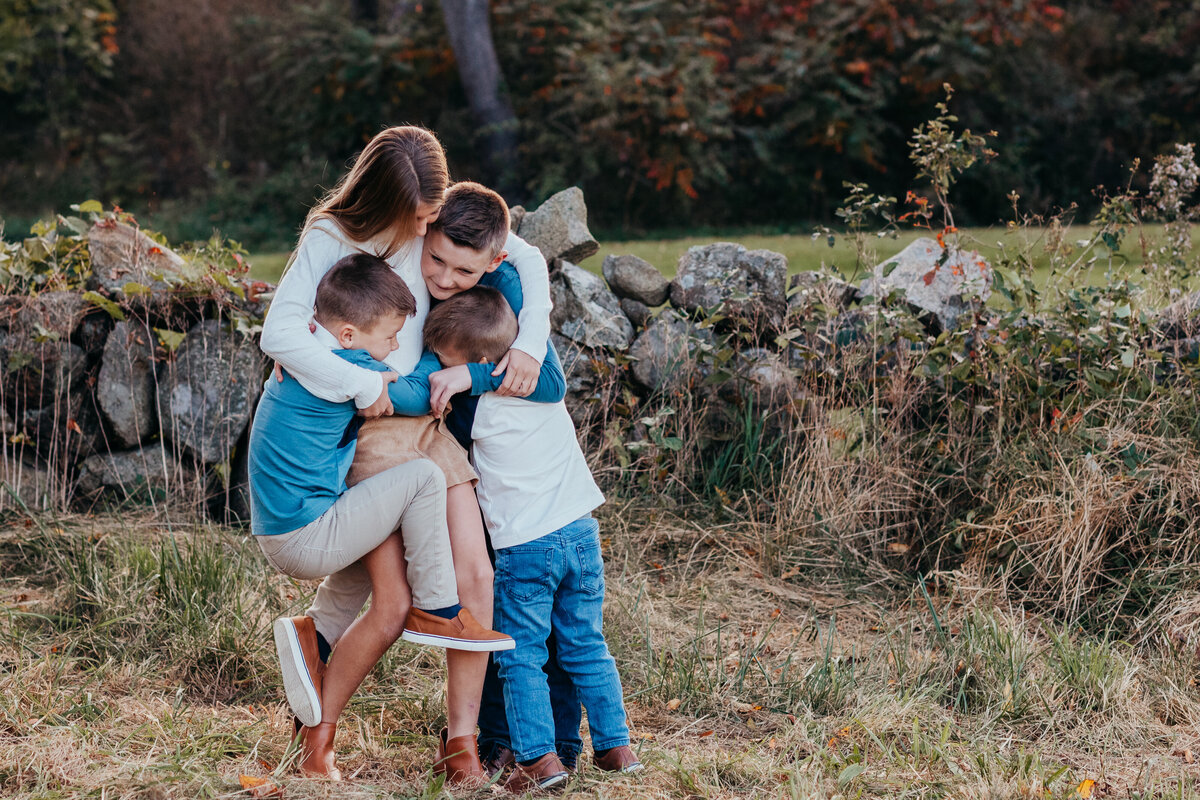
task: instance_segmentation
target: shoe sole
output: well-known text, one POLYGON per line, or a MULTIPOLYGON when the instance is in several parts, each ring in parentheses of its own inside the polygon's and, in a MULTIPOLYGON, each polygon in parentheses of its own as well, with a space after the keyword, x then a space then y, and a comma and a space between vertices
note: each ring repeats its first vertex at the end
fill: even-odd
POLYGON ((499 640, 469 640, 416 632, 406 629, 401 636, 403 640, 411 643, 441 648, 477 652, 491 652, 515 649, 515 641, 511 638, 499 640))
POLYGON ((274 638, 280 663, 286 698, 293 712, 303 725, 313 727, 321 722, 321 703, 307 666, 295 626, 289 618, 276 619, 273 626, 274 638))
POLYGON ((536 784, 539 789, 543 790, 552 788, 566 782, 569 778, 569 774, 561 774, 552 776, 536 784))

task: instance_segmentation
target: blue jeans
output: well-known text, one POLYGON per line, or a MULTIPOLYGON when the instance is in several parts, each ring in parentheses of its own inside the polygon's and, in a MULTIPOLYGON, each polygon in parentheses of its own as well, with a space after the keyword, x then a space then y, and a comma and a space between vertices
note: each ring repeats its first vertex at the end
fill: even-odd
MULTIPOLYGON (((572 683, 558 662, 556 637, 552 634, 547 641, 548 660, 544 668, 548 682, 555 734, 555 750, 564 763, 574 763, 582 749, 580 730, 582 711, 579 698, 572 683)), ((511 749, 510 735, 504 703, 503 685, 495 658, 490 657, 480 705, 478 746, 480 754, 485 760, 491 758, 497 746, 511 749)))
POLYGON ((504 685, 503 691, 512 748, 518 761, 527 762, 556 751, 554 718, 545 668, 548 658, 547 640, 552 632, 557 639, 558 661, 571 680, 588 714, 593 750, 605 750, 630 743, 619 677, 601 631, 604 582, 598 523, 588 516, 533 541, 496 551, 494 628, 515 638, 516 649, 494 653, 504 685))

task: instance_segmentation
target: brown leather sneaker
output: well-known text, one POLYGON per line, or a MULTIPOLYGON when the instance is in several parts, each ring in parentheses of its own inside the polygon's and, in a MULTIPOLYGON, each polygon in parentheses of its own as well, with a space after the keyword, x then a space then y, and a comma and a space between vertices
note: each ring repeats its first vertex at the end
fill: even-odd
POLYGON ((475 734, 447 739, 448 729, 444 728, 440 731, 435 763, 433 767, 434 774, 444 774, 449 785, 477 788, 487 783, 487 778, 479 759, 475 734))
POLYGON ((412 643, 457 650, 476 651, 495 651, 514 649, 515 643, 511 637, 483 627, 471 615, 464 607, 454 619, 445 619, 413 607, 409 612, 401 638, 412 643))
POLYGON ((308 777, 325 778, 332 781, 340 781, 342 777, 340 771, 336 766, 333 745, 336 732, 336 722, 322 722, 315 726, 305 726, 300 729, 301 752, 299 764, 299 769, 302 774, 308 777))
POLYGON ((643 766, 629 746, 619 746, 609 750, 602 756, 594 759, 595 765, 601 770, 611 772, 617 772, 625 774, 634 773, 642 770, 643 766))
POLYGON ((305 726, 314 726, 321 722, 321 690, 325 664, 320 660, 314 622, 309 616, 275 619, 273 630, 286 697, 293 712, 305 726))
POLYGON ((510 776, 505 783, 505 789, 516 794, 548 790, 565 784, 569 776, 555 752, 551 752, 544 755, 532 764, 526 766, 516 763, 510 776))
POLYGON ((513 751, 509 748, 501 745, 493 746, 492 751, 487 759, 482 759, 483 768, 489 779, 493 778, 515 763, 515 757, 513 751))

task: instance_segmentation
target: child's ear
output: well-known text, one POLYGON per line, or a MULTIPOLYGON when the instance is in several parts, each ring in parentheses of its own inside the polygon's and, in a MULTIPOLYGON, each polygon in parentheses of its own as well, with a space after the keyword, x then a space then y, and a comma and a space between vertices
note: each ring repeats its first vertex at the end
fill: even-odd
POLYGON ((352 349, 354 344, 355 337, 357 330, 352 324, 344 324, 338 327, 336 338, 344 349, 352 349))
POLYGON ((486 269, 486 272, 492 272, 497 269, 500 264, 506 259, 508 255, 507 251, 503 250, 489 263, 486 269))

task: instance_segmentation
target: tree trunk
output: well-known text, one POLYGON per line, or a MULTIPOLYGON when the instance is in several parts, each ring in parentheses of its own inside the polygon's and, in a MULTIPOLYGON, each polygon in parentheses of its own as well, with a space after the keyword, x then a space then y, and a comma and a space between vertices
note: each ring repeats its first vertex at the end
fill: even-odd
POLYGON ((477 124, 476 136, 487 173, 487 180, 511 203, 523 201, 517 150, 518 123, 511 104, 501 89, 501 74, 490 28, 488 0, 442 0, 444 19, 464 89, 477 124))

